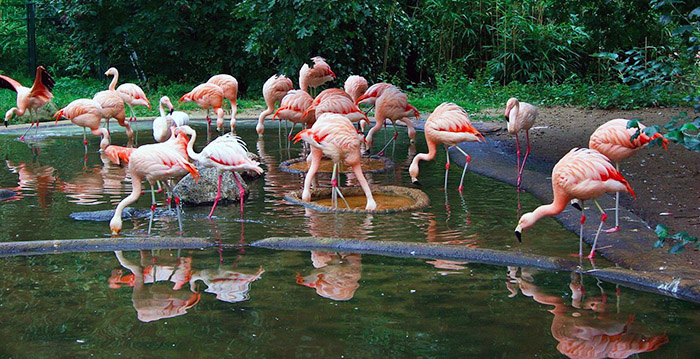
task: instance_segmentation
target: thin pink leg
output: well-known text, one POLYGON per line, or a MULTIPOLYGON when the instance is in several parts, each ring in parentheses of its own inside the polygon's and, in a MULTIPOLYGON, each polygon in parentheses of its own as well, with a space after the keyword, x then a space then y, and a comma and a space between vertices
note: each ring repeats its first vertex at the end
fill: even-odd
POLYGON ((526 153, 524 157, 520 169, 519 167, 518 181, 517 186, 520 187, 522 176, 522 174, 524 170, 525 163, 528 157, 530 152, 529 131, 526 131, 526 135, 527 145, 526 153))
POLYGON ((516 171, 518 174, 517 182, 517 186, 519 187, 520 181, 520 171, 519 173, 520 167, 520 149, 518 136, 517 131, 515 135, 516 141, 516 152, 517 164, 516 171))
POLYGON ((239 189, 240 207, 241 214, 241 218, 243 218, 244 214, 243 202, 244 202, 245 191, 242 185, 238 179, 238 177, 234 172, 234 178, 237 184, 239 189))
POLYGON ((444 184, 444 188, 446 192, 447 190, 447 185, 449 169, 450 165, 449 156, 449 147, 445 145, 446 155, 445 175, 444 184))
POLYGON ((217 191, 217 196, 216 194, 215 200, 209 215, 208 217, 211 218, 218 202, 220 198, 221 194, 221 190, 222 174, 220 173, 219 175, 217 191))

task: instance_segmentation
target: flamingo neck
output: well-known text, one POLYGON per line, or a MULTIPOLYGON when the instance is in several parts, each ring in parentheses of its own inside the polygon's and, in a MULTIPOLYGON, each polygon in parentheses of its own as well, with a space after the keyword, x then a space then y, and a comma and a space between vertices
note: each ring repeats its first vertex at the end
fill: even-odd
POLYGON ((565 196, 561 195, 555 192, 553 202, 549 204, 538 206, 533 212, 536 221, 544 217, 557 215, 563 211, 568 203, 570 199, 565 196))
POLYGON ((163 107, 163 103, 161 102, 159 102, 159 109, 160 115, 161 117, 165 117, 166 115, 165 111, 163 107))
POLYGON ((427 140, 428 149, 428 153, 420 153, 415 156, 409 168, 409 172, 412 178, 417 178, 419 170, 419 165, 418 165, 420 161, 429 161, 435 158, 437 151, 437 146, 435 142, 430 140, 427 140))
POLYGON ((514 121, 516 120, 519 113, 519 102, 516 102, 512 109, 511 110, 509 115, 509 119, 513 119, 511 120, 514 121))
POLYGON ((117 85, 119 75, 118 71, 115 70, 115 72, 112 81, 111 81, 109 86, 109 90, 114 91, 116 90, 116 83, 117 85))
POLYGON ((194 149, 194 144, 196 140, 197 136, 196 130, 195 132, 194 130, 190 133, 191 137, 187 145, 187 152, 189 157, 194 160, 201 161, 201 155, 195 152, 194 149))
POLYGON ((120 201, 110 222, 110 228, 112 229, 117 228, 115 229, 121 230, 122 226, 122 214, 125 207, 135 202, 140 197, 142 189, 141 178, 132 174, 132 193, 121 201, 120 201))

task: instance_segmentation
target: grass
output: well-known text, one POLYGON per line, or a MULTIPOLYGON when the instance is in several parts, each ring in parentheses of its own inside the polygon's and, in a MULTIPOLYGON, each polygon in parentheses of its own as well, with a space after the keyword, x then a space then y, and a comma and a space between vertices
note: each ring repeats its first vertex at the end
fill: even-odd
MULTIPOLYGON (((444 101, 454 102, 465 108, 470 114, 489 108, 503 108, 508 98, 515 97, 539 106, 571 106, 608 109, 612 108, 629 109, 661 105, 668 106, 689 105, 682 100, 683 94, 674 94, 670 92, 658 92, 635 90, 628 86, 615 83, 592 84, 579 81, 573 81, 561 84, 524 84, 514 83, 504 86, 491 84, 486 81, 454 77, 457 79, 441 80, 435 88, 415 87, 407 87, 409 101, 422 112, 429 112, 444 101)), ((91 98, 95 93, 108 87, 108 80, 64 78, 58 78, 53 92, 55 96, 54 101, 38 113, 41 121, 51 121, 51 115, 61 107, 78 98, 91 98)), ((142 107, 135 107, 137 116, 158 116, 158 99, 164 95, 168 95, 178 110, 191 111, 199 110, 195 103, 176 103, 181 96, 192 89, 197 84, 167 83, 145 89, 152 104, 152 110, 142 107)), ((238 99, 239 112, 246 109, 259 110, 265 107, 259 91, 251 91, 238 99)), ((8 90, 0 89, 0 113, 15 106, 15 93, 8 90)), ((19 121, 14 116, 11 123, 30 122, 29 114, 25 114, 19 121)), ((18 82, 27 85, 31 84, 32 79, 19 77, 18 82)), ((488 116, 478 115, 473 118, 479 120, 492 120, 488 116)))

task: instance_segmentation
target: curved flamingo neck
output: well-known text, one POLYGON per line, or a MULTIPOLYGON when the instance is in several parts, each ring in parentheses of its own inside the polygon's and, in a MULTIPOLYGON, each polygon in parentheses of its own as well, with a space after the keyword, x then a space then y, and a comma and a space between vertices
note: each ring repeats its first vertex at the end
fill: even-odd
POLYGON ((131 194, 119 202, 112 219, 110 222, 110 230, 116 226, 120 231, 122 226, 122 214, 125 207, 135 202, 140 196, 142 188, 141 177, 132 174, 132 190, 131 194))
POLYGON ((163 107, 163 102, 159 102, 159 108, 160 116, 165 118, 166 114, 163 107))
POLYGON ((410 175, 414 178, 418 176, 419 169, 418 165, 420 161, 429 161, 435 158, 437 151, 437 144, 431 140, 427 140, 428 149, 428 153, 420 153, 415 156, 409 168, 410 175))
POLYGON ((559 194, 555 191, 554 195, 554 199, 552 203, 544 205, 539 206, 533 211, 533 215, 535 220, 536 221, 544 217, 557 215, 563 211, 568 203, 570 199, 565 196, 559 194))
POLYGON ((192 132, 188 131, 191 137, 187 145, 187 150, 188 156, 194 160, 201 161, 201 155, 195 152, 194 149, 194 144, 196 140, 197 136, 197 135, 196 131, 192 130, 192 132))
POLYGON ((519 113, 519 102, 515 102, 515 104, 511 110, 509 115, 509 119, 512 119, 512 121, 516 121, 519 113))
POLYGON ((109 90, 114 91, 116 90, 116 85, 118 81, 119 74, 117 70, 115 69, 114 75, 112 81, 111 81, 109 86, 109 90))

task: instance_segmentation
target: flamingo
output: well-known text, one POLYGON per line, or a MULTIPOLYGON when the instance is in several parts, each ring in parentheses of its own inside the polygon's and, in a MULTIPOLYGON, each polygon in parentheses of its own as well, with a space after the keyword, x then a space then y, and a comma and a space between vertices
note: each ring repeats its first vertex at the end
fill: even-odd
POLYGON ((376 105, 375 114, 375 124, 368 132, 366 139, 368 147, 368 151, 372 148, 373 142, 373 134, 380 130, 384 124, 386 120, 390 120, 394 125, 395 133, 391 141, 388 142, 379 153, 381 155, 388 145, 392 141, 396 139, 398 135, 398 130, 396 130, 395 122, 399 120, 403 121, 408 128, 408 136, 411 142, 414 142, 416 131, 411 122, 405 116, 412 116, 419 120, 420 114, 416 108, 408 103, 407 95, 395 87, 387 87, 377 99, 375 105, 376 105))
POLYGON ((466 111, 461 107, 453 103, 449 103, 445 102, 438 106, 429 117, 426 122, 424 128, 425 137, 428 147, 428 153, 420 153, 414 157, 409 168, 409 173, 414 184, 418 184, 419 166, 419 161, 429 161, 435 158, 437 152, 436 148, 438 144, 443 143, 446 150, 445 181, 444 180, 445 191, 447 188, 447 178, 450 165, 449 158, 449 147, 455 146, 465 157, 465 164, 458 189, 460 193, 463 191, 463 182, 467 167, 471 160, 469 155, 456 145, 461 142, 480 142, 485 139, 481 133, 473 127, 466 111))
MULTIPOLYGON (((38 66, 36 70, 35 80, 31 88, 24 87, 17 81, 7 76, 0 75, 0 88, 10 89, 17 93, 16 100, 17 106, 9 109, 5 115, 4 124, 7 128, 9 120, 15 115, 22 116, 28 110, 36 116, 36 111, 50 101, 53 97, 52 90, 54 86, 54 81, 50 75, 43 66, 38 66)), ((25 135, 34 124, 34 119, 32 119, 30 126, 20 138, 22 141, 25 135)), ((39 122, 37 118, 36 122, 37 130, 39 126, 39 122)))
MULTIPOLYGON (((183 176, 189 172, 196 180, 199 178, 199 173, 195 167, 173 147, 171 143, 166 142, 164 143, 150 144, 141 146, 132 152, 129 158, 129 167, 128 169, 132 179, 132 190, 131 194, 120 201, 110 222, 110 227, 112 235, 118 235, 122 228, 122 214, 125 207, 137 201, 141 194, 142 185, 141 182, 144 178, 150 183, 152 200, 151 211, 151 221, 153 220, 156 204, 153 188, 153 183, 155 182, 183 176)), ((180 215, 178 210, 178 220, 181 229, 180 215)), ((148 235, 150 235, 151 228, 149 223, 148 235)), ((175 200, 179 206, 179 201, 177 197, 175 200)))
POLYGON ((102 115, 106 122, 107 131, 109 128, 109 121, 111 118, 115 118, 120 126, 125 127, 127 136, 129 138, 129 142, 133 141, 134 133, 130 125, 126 120, 124 102, 122 98, 116 91, 107 90, 105 91, 100 91, 93 96, 93 100, 99 103, 102 108, 102 115))
POLYGON ((105 128, 100 128, 101 119, 103 117, 101 105, 96 101, 88 99, 79 99, 73 101, 68 105, 55 113, 56 123, 62 117, 68 118, 74 124, 84 128, 84 136, 83 143, 87 146, 87 140, 85 132, 85 128, 89 128, 94 135, 102 137, 100 144, 100 150, 103 151, 110 145, 110 136, 109 131, 105 128))
POLYGON ((368 89, 368 84, 367 80, 363 77, 358 75, 350 75, 346 80, 344 84, 344 91, 351 96, 352 100, 355 101, 365 93, 368 89))
POLYGON ((376 210, 376 203, 373 198, 369 185, 362 172, 361 165, 360 140, 356 131, 348 118, 337 114, 326 113, 318 117, 312 128, 301 131, 295 136, 295 143, 302 139, 311 145, 311 163, 304 182, 302 197, 303 201, 310 201, 310 186, 319 167, 324 154, 330 157, 334 163, 333 172, 331 182, 333 189, 332 195, 335 206, 337 207, 337 197, 338 193, 343 198, 338 187, 338 167, 340 160, 344 160, 352 168, 355 175, 366 196, 367 202, 365 210, 376 210))
POLYGON ((307 128, 312 126, 315 121, 315 115, 306 110, 312 105, 313 100, 307 92, 299 90, 290 90, 280 102, 280 108, 274 113, 273 118, 279 117, 280 120, 288 120, 293 123, 292 128, 287 138, 291 140, 291 134, 296 124, 299 123, 306 126, 307 128))
POLYGON ((288 92, 293 89, 293 84, 290 79, 283 75, 273 75, 264 83, 262 91, 267 107, 259 116, 257 125, 256 126, 256 131, 258 135, 262 135, 264 131, 264 121, 266 117, 273 114, 276 108, 275 104, 281 101, 288 92))
POLYGON ((136 117, 134 113, 133 106, 141 106, 148 107, 149 111, 151 109, 151 105, 143 90, 138 85, 131 83, 124 83, 116 87, 118 81, 119 75, 117 68, 111 67, 105 73, 106 76, 114 76, 109 86, 109 90, 116 91, 123 100, 130 108, 130 121, 135 121, 136 117))
POLYGON ((113 164, 120 165, 122 161, 124 163, 128 163, 129 159, 135 148, 131 147, 126 147, 114 145, 108 145, 104 150, 105 155, 106 155, 110 162, 115 163, 113 164))
POLYGON ((367 116, 355 105, 351 97, 343 89, 327 89, 318 95, 310 107, 309 106, 303 116, 305 116, 313 111, 315 113, 315 117, 317 118, 324 113, 333 113, 342 115, 346 117, 352 122, 357 122, 363 120, 368 120, 367 116))
MULTIPOLYGON (((657 138, 662 138, 662 146, 667 149, 668 140, 659 133, 655 133, 651 138, 642 131, 646 127, 639 122, 640 135, 633 140, 630 140, 637 130, 634 128, 627 128, 628 120, 624 119, 613 119, 598 127, 591 136, 589 140, 589 148, 597 150, 615 163, 616 168, 619 172, 619 163, 632 156, 647 146, 649 142, 657 138)), ((616 195, 615 222, 615 227, 605 231, 609 233, 619 231, 619 191, 616 195)))
POLYGON ((227 74, 219 74, 211 77, 207 82, 218 86, 222 88, 224 98, 228 99, 230 103, 231 109, 231 116, 230 125, 231 131, 232 133, 236 125, 237 103, 238 83, 235 77, 227 74))
POLYGON ((336 76, 333 72, 330 67, 325 61, 325 59, 319 56, 316 56, 310 59, 314 62, 313 67, 309 67, 308 64, 304 63, 299 72, 299 78, 300 90, 308 92, 308 88, 316 89, 328 81, 335 80, 336 76))
POLYGON ((153 120, 153 133, 154 139, 158 142, 163 142, 171 136, 170 126, 175 126, 177 127, 189 124, 189 117, 185 112, 179 111, 174 111, 174 108, 168 96, 162 96, 159 102, 159 108, 160 116, 153 120), (162 105, 166 105, 170 110, 167 114, 162 105))
POLYGON ((537 107, 525 102, 520 102, 515 98, 510 98, 507 102, 505 113, 505 117, 507 121, 507 128, 509 133, 515 135, 516 140, 517 170, 518 174, 517 181, 517 187, 520 188, 523 170, 524 170, 525 162, 530 152, 529 130, 533 125, 538 115, 537 107), (520 148, 518 134, 521 131, 525 131, 527 144, 527 149, 521 165, 520 160, 520 148))
POLYGON ((217 116, 216 127, 217 125, 217 131, 222 131, 223 127, 223 119, 224 113, 222 108, 224 95, 222 88, 214 84, 209 83, 205 83, 197 86, 191 91, 183 95, 178 102, 195 102, 200 107, 207 110, 206 121, 207 119, 208 129, 211 124, 211 120, 209 114, 210 109, 213 108, 217 116))
MULTIPOLYGON (((595 248, 599 234, 606 219, 607 215, 595 199, 605 193, 624 191, 629 193, 636 198, 632 188, 627 181, 603 154, 594 149, 574 148, 558 161, 552 172, 552 186, 554 199, 551 204, 541 205, 532 212, 522 215, 515 230, 516 237, 521 241, 521 232, 531 227, 542 217, 551 216, 561 213, 569 201, 576 199, 583 201, 592 199, 601 212, 601 221, 590 253, 587 258, 592 259, 595 253, 595 248)), ((583 226, 585 219, 582 202, 581 229, 580 233, 579 256, 583 257, 583 226)))
MULTIPOLYGON (((183 126, 176 129, 176 132, 180 132, 192 136, 187 147, 187 154, 194 160, 199 162, 205 167, 213 167, 217 169, 219 177, 218 182, 217 193, 211 210, 208 217, 211 218, 221 195, 222 172, 227 171, 239 172, 241 171, 252 170, 259 174, 263 172, 258 162, 251 160, 248 156, 248 152, 245 143, 237 136, 228 133, 215 139, 211 142, 199 153, 194 152, 193 146, 196 140, 196 131, 188 126, 183 126)), ((243 202, 245 194, 244 189, 237 176, 233 176, 239 188, 240 205, 241 215, 243 217, 243 202)))
POLYGON ((374 105, 378 97, 388 88, 395 87, 391 84, 381 82, 383 83, 378 83, 374 84, 367 89, 362 95, 355 99, 355 103, 358 105, 361 104, 365 104, 374 105))

